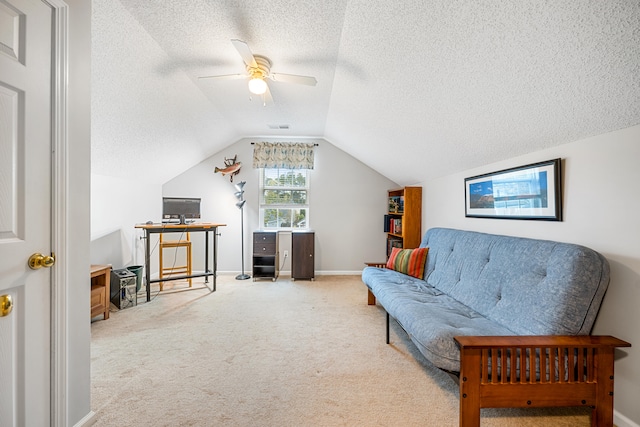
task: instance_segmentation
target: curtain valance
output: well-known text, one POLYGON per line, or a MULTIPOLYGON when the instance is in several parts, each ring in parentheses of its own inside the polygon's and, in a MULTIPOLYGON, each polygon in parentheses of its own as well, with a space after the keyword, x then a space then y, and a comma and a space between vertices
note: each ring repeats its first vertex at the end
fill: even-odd
POLYGON ((254 145, 253 168, 277 168, 300 169, 314 169, 314 144, 308 143, 256 142, 254 145))

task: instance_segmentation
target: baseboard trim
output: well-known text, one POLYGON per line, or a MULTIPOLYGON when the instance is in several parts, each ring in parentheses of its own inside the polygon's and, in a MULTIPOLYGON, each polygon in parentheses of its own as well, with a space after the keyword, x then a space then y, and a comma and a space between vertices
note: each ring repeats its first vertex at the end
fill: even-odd
POLYGON ((316 275, 360 275, 362 274, 362 270, 357 270, 353 271, 349 270, 335 270, 333 271, 315 271, 316 275))
MULTIPOLYGON (((335 270, 337 271, 315 271, 315 275, 318 276, 324 275, 328 276, 347 275, 361 275, 363 270, 347 270, 341 271, 335 270)), ((216 273, 221 274, 229 274, 236 275, 240 273, 239 271, 220 271, 220 270, 216 273)), ((279 271, 279 275, 284 276, 290 276, 290 271, 286 270, 287 271, 279 271)), ((246 271, 244 272, 251 275, 251 271, 246 271)))
POLYGON ((96 414, 94 411, 90 411, 89 413, 74 425, 74 427, 89 427, 93 425, 96 421, 96 417, 95 419, 96 414))
POLYGON ((640 425, 637 424, 617 411, 615 409, 614 412, 614 422, 615 426, 620 427, 640 427, 640 425))

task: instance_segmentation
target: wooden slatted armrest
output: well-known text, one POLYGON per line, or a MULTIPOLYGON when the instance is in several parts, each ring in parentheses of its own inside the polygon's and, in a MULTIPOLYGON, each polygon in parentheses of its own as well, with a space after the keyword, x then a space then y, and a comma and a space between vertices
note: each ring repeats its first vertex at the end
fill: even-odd
POLYGON ((480 426, 480 408, 583 406, 592 407, 592 426, 613 426, 613 409, 614 351, 616 347, 631 347, 630 343, 611 336, 455 336, 460 349, 460 427, 480 426))
POLYGON ((365 262, 365 265, 372 267, 385 268, 386 266, 386 262, 365 262))
POLYGON ((528 347, 547 346, 578 346, 587 348, 598 347, 630 347, 632 344, 612 336, 584 335, 577 336, 571 335, 537 335, 533 336, 529 335, 525 336, 515 335, 517 336, 455 336, 454 340, 458 343, 461 348, 481 348, 504 347, 517 347, 524 346, 528 347))

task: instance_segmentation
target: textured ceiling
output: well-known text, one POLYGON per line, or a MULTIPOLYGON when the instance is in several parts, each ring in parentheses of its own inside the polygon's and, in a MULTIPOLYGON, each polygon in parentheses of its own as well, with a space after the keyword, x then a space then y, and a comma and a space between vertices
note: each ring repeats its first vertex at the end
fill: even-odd
POLYGON ((265 136, 320 136, 400 184, 411 184, 640 123, 640 0, 528 1, 426 0, 397 2, 362 0, 287 1, 267 0, 221 1, 201 0, 145 1, 134 0, 94 0, 93 36, 92 165, 95 173, 149 177, 165 181, 241 138, 265 136), (317 87, 270 82, 274 103, 266 106, 250 97, 244 80, 198 80, 198 76, 243 73, 244 65, 229 39, 246 40, 253 52, 271 58, 273 72, 316 76, 317 87), (109 159, 123 154, 127 159, 142 159, 152 154, 152 164, 138 162, 135 172, 109 171, 109 159), (271 129, 286 124, 289 130, 271 129))

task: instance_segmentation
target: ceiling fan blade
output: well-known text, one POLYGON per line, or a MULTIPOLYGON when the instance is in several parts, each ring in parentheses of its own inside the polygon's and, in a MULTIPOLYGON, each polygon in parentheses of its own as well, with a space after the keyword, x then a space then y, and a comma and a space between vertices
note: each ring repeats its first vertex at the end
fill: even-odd
POLYGON ((267 83, 267 88, 264 94, 263 95, 263 105, 265 106, 268 104, 273 104, 274 102, 268 85, 267 83))
POLYGON ((239 79, 245 78, 248 76, 245 74, 230 74, 226 75, 221 75, 205 76, 201 76, 197 78, 199 79, 228 79, 226 80, 239 79))
POLYGON ((296 75, 277 73, 271 73, 270 76, 271 79, 277 82, 291 83, 311 86, 315 86, 317 84, 317 80, 315 77, 307 76, 296 75))
POLYGON ((258 65, 251 51, 246 42, 236 39, 232 39, 231 41, 234 46, 239 53, 243 60, 246 65, 256 69, 258 65))

